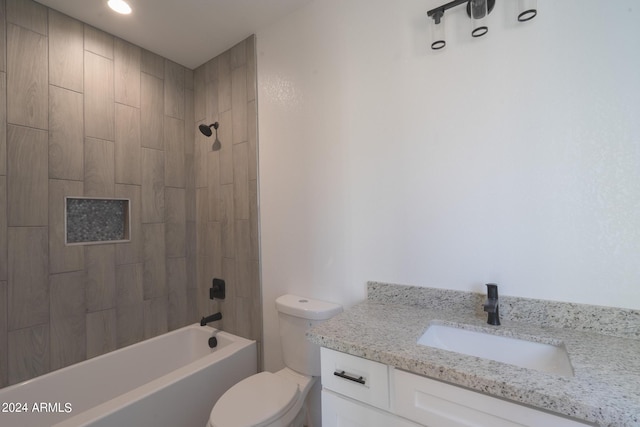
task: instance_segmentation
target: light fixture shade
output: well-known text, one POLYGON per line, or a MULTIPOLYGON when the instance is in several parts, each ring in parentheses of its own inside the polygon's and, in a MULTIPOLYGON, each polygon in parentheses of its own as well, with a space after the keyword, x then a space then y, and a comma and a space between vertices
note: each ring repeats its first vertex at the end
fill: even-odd
POLYGON ((431 30, 431 41, 432 39, 431 48, 434 50, 440 50, 446 46, 446 34, 444 21, 442 12, 438 12, 434 15, 431 30))
POLYGON ((132 12, 131 8, 127 2, 123 0, 108 0, 107 4, 110 8, 118 13, 123 14, 129 14, 132 12))
POLYGON ((534 18, 537 14, 537 0, 519 0, 518 21, 523 22, 529 21, 534 18))
POLYGON ((488 0, 469 0, 469 5, 470 15, 472 22, 473 27, 471 33, 473 37, 479 37, 485 35, 488 31, 487 21, 488 11, 488 0))

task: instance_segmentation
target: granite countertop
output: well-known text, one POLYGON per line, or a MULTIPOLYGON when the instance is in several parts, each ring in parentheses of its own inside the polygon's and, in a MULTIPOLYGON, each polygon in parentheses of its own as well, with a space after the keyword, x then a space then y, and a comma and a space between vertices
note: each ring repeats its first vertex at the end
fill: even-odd
MULTIPOLYGON (((622 309, 622 318, 627 322, 622 330, 612 336, 589 326, 582 320, 579 327, 551 327, 526 317, 518 309, 519 302, 529 306, 542 300, 521 300, 505 297, 506 315, 502 315, 502 326, 491 326, 486 323, 486 315, 476 306, 482 295, 469 293, 379 284, 372 281, 369 285, 369 298, 331 319, 311 329, 307 334, 309 339, 321 346, 379 362, 407 371, 517 402, 604 426, 640 426, 640 340, 637 336, 640 330, 635 322, 640 320, 640 312, 622 309), (573 377, 543 372, 416 344, 418 339, 432 322, 442 323, 502 335, 548 343, 564 344, 575 372, 573 377), (414 298, 413 292, 419 292, 422 296, 414 298), (420 300, 419 305, 409 305, 416 300, 420 300)), ((583 307, 588 313, 593 306, 578 306, 560 308, 567 316, 580 319, 581 315, 574 311, 583 307)), ((587 316, 594 318, 598 307, 587 316)), ((613 319, 621 314, 613 313, 613 319)))

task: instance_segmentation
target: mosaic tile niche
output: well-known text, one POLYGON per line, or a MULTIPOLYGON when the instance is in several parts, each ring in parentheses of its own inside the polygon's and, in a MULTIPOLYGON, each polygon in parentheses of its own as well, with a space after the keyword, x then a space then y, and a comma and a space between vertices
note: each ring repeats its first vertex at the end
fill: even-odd
POLYGON ((83 198, 65 197, 65 237, 67 245, 110 243, 130 242, 130 222, 129 199, 83 198))

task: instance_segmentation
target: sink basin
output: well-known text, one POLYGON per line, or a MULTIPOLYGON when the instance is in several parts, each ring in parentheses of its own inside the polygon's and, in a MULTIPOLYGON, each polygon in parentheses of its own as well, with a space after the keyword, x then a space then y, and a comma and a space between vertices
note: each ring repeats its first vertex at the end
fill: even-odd
POLYGON ((567 376, 573 376, 573 370, 567 352, 563 345, 555 345, 507 337, 440 324, 432 324, 418 340, 418 344, 496 361, 545 372, 567 376))

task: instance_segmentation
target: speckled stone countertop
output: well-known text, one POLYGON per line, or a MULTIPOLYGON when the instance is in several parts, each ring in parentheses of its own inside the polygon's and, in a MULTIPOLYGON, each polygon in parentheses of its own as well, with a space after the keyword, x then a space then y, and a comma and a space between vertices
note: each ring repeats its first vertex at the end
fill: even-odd
POLYGON ((407 371, 603 426, 640 426, 640 311, 516 298, 500 295, 502 326, 491 326, 486 323, 486 314, 482 312, 483 295, 466 292, 369 282, 368 299, 310 330, 307 334, 310 340, 322 346, 389 365, 407 371), (500 335, 565 346, 574 371, 573 377, 552 374, 420 345, 416 341, 433 321, 441 323, 500 335), (561 327, 551 327, 550 322, 561 327))

